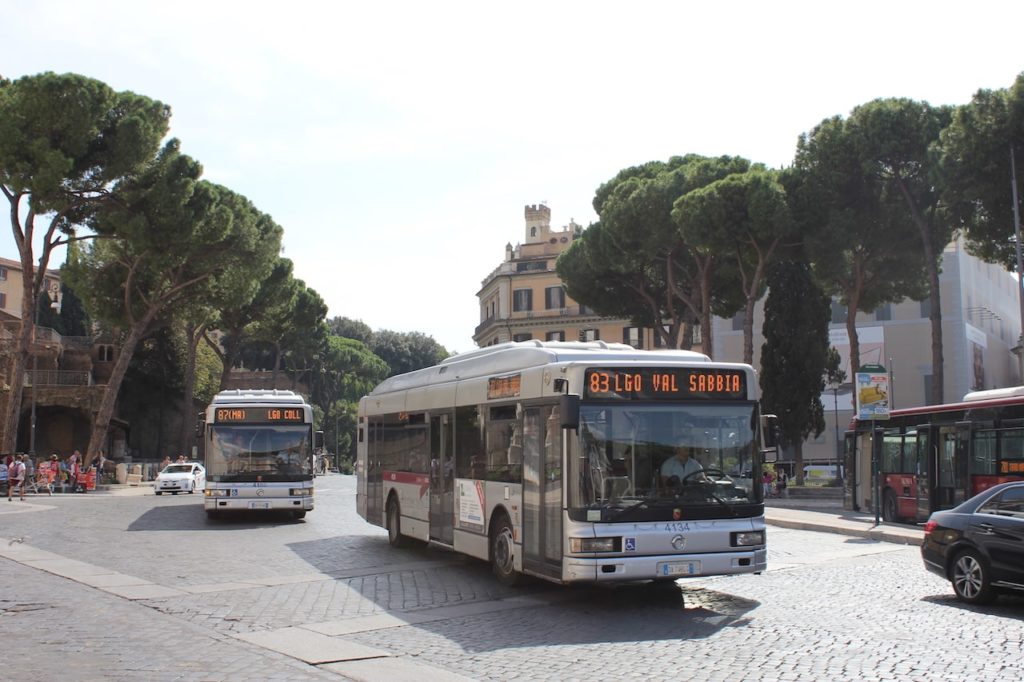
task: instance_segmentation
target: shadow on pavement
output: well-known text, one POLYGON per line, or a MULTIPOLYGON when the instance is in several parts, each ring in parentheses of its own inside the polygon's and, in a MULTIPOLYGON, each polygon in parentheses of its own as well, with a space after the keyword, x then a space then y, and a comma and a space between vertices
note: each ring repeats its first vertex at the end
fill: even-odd
POLYGON ((998 596, 992 604, 982 605, 973 605, 960 601, 950 592, 949 594, 931 595, 922 597, 921 601, 954 608, 965 611, 1024 622, 1024 597, 1011 594, 998 596))
POLYGON ((235 530, 247 528, 263 528, 277 526, 286 523, 295 523, 289 512, 283 512, 279 515, 269 515, 265 512, 240 512, 214 520, 208 519, 201 503, 195 504, 179 504, 151 508, 136 519, 128 526, 127 531, 176 531, 187 530, 208 531, 235 530))
POLYGON ((631 583, 606 586, 584 585, 562 586, 531 578, 513 589, 497 582, 488 563, 440 549, 418 546, 399 550, 388 545, 386 537, 346 536, 289 544, 290 548, 317 570, 334 576, 383 611, 399 618, 408 615, 411 628, 443 637, 469 652, 537 646, 629 642, 675 638, 705 638, 727 627, 746 627, 750 613, 761 603, 701 587, 681 587, 675 583, 631 583), (537 609, 546 609, 540 618, 537 609))

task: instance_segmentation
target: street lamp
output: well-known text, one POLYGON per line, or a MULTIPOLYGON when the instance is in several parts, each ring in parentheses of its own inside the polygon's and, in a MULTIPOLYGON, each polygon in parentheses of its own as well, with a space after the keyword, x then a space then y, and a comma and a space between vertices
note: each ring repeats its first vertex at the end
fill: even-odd
MULTIPOLYGON (((37 422, 36 415, 36 405, 38 374, 38 349, 34 349, 33 356, 30 431, 29 456, 35 458, 36 427, 37 422)), ((50 306, 58 315, 61 310, 62 297, 59 284, 55 282, 47 291, 50 302, 50 306)), ((33 339, 38 342, 39 311, 40 307, 37 298, 35 310, 33 332, 33 339)))

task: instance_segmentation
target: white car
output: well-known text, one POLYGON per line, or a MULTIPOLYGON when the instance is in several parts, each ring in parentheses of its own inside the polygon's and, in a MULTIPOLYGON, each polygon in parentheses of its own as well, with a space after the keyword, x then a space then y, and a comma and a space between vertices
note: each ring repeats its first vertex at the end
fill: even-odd
POLYGON ((168 464, 157 476, 154 486, 156 495, 160 495, 164 492, 169 492, 176 495, 180 492, 193 493, 197 490, 201 491, 205 489, 205 469, 201 464, 194 462, 168 464))

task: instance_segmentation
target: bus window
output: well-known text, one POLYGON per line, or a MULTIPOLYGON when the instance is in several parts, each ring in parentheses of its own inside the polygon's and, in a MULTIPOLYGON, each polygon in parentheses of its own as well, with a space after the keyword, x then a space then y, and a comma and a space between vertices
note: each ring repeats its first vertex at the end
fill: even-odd
MULTIPOLYGON (((993 430, 978 431, 973 434, 971 446, 970 473, 974 474, 991 475, 996 473, 996 452, 998 431, 993 430)), ((1005 446, 1009 432, 1004 432, 1002 435, 1005 446)))

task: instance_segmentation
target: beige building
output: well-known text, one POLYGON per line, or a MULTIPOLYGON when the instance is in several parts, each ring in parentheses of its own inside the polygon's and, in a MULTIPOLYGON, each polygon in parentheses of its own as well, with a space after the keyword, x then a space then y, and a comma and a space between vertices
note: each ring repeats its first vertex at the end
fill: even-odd
POLYGON ((525 206, 525 229, 523 242, 515 247, 506 244, 504 261, 484 279, 477 294, 480 305, 480 322, 472 336, 479 347, 512 341, 591 341, 622 342, 639 349, 657 348, 658 339, 652 337, 651 330, 633 326, 628 319, 601 317, 568 297, 555 269, 555 260, 581 233, 582 227, 572 221, 560 230, 551 230, 549 206, 541 204, 525 206))
MULTIPOLYGON (((23 295, 23 269, 20 261, 0 257, 0 320, 5 322, 21 320, 23 295)), ((45 287, 48 291, 54 286, 59 292, 60 284, 60 276, 58 271, 50 269, 46 271, 45 287)))
MULTIPOLYGON (((988 264, 968 254, 962 239, 950 243, 944 251, 940 279, 944 368, 944 403, 960 401, 968 391, 1020 385, 1022 381, 1017 348, 1021 327, 1016 277, 999 266, 988 264)), ((932 379, 930 301, 906 301, 856 315, 861 363, 882 365, 891 373, 890 404, 892 409, 929 405, 932 379)), ((826 463, 834 460, 844 433, 854 412, 845 307, 833 302, 829 337, 843 359, 847 382, 822 394, 827 429, 820 436, 805 443, 803 453, 805 461, 826 463)), ((715 319, 713 334, 716 360, 742 360, 742 313, 731 319, 715 319)), ((763 299, 755 309, 754 366, 760 368, 763 315, 763 299)))

